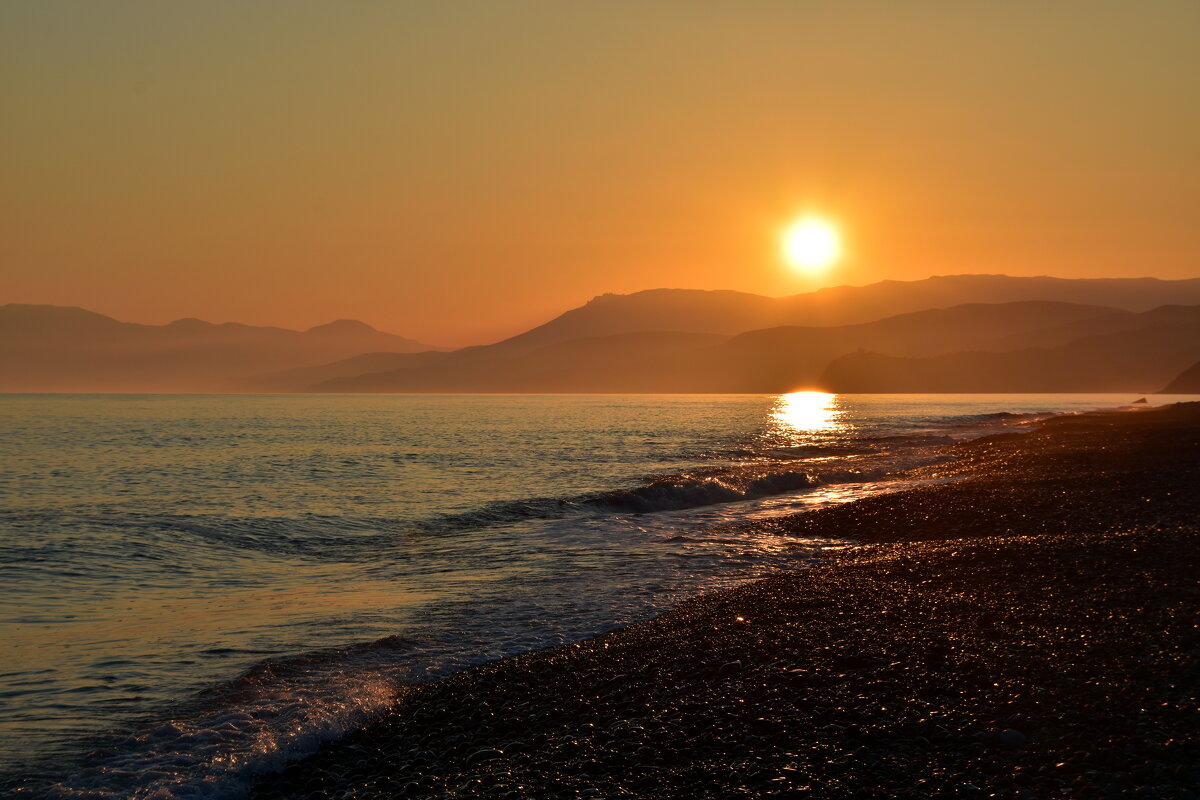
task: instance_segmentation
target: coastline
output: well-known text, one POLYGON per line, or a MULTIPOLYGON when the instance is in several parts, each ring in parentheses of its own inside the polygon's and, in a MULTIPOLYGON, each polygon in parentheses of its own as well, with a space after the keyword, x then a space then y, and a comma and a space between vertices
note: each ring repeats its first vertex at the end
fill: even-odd
POLYGON ((961 479, 763 523, 785 535, 850 537, 862 543, 809 569, 688 600, 661 617, 566 647, 505 659, 405 690, 396 708, 369 726, 258 782, 256 797, 899 797, 1193 797, 1200 789, 1200 718, 1195 711, 1200 641, 1198 630, 1200 405, 1054 418, 1026 434, 1005 434, 953 446, 958 460, 920 470, 923 475, 961 479))

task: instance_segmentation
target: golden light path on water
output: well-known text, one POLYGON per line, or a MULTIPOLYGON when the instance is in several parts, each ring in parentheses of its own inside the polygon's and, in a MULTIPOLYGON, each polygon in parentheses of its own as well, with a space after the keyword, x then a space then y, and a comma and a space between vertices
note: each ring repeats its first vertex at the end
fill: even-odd
MULTIPOLYGON (((777 396, 768 411, 771 434, 787 447, 803 447, 819 446, 850 427, 845 419, 847 412, 837 394, 818 391, 798 391, 777 396)), ((774 497, 761 498, 752 508, 738 508, 736 514, 741 522, 766 520, 855 499, 864 492, 861 484, 834 484, 830 485, 810 486, 797 494, 786 492, 774 497)), ((776 555, 786 553, 811 552, 815 549, 839 549, 848 546, 847 542, 799 537, 780 537, 770 528, 758 528, 752 525, 741 529, 743 536, 739 543, 746 551, 764 555, 776 555)), ((810 456, 805 460, 810 465, 831 460, 828 456, 810 456)), ((702 542, 701 548, 715 548, 716 542, 702 542)), ((727 531, 724 535, 726 546, 730 535, 727 531)))
POLYGON ((771 412, 772 419, 788 432, 801 433, 836 430, 842 427, 841 418, 844 412, 838 405, 836 394, 817 391, 799 391, 780 396, 771 412))

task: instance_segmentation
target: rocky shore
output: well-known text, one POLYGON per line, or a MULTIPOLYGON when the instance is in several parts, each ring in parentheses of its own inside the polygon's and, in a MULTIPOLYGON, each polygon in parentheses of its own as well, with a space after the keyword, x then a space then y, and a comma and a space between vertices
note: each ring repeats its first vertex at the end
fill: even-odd
POLYGON ((862 543, 810 569, 694 599, 656 619, 581 643, 497 662, 407 690, 395 709, 367 728, 258 783, 256 798, 396 797, 639 798, 1197 798, 1200 785, 1200 405, 1056 419, 1031 433, 1000 436, 954 447, 957 460, 924 470, 925 476, 960 479, 773 522, 779 536, 850 537, 862 543))

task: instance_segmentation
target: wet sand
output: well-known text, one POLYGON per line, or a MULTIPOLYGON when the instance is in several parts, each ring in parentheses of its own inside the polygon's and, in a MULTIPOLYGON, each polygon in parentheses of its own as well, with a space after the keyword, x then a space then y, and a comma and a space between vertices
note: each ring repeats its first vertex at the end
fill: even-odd
POLYGON ((953 447, 957 460, 921 472, 960 480, 815 511, 771 523, 780 536, 851 537, 862 543, 809 569, 690 600, 661 617, 574 645, 512 658, 407 690, 395 710, 363 730, 258 783, 257 798, 391 797, 901 798, 1196 798, 1200 784, 1200 404, 1165 409, 1056 418, 1031 433, 999 436, 953 447))

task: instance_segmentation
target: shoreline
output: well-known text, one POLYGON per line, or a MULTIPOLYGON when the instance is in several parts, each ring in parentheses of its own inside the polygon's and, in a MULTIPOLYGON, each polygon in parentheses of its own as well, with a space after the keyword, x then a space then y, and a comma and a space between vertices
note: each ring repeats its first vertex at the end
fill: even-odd
POLYGON ((923 476, 963 478, 762 523, 781 535, 856 539, 860 544, 807 569, 688 600, 660 617, 569 646, 517 656, 406 689, 396 708, 366 727, 259 781, 251 794, 260 798, 305 797, 1013 797, 1194 797, 1200 790, 1200 716, 1194 709, 1200 666, 1200 528, 1200 405, 1056 417, 1023 434, 1002 434, 952 446, 958 460, 916 470, 923 476))

